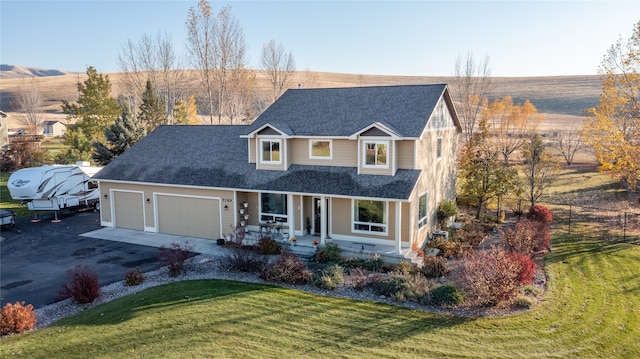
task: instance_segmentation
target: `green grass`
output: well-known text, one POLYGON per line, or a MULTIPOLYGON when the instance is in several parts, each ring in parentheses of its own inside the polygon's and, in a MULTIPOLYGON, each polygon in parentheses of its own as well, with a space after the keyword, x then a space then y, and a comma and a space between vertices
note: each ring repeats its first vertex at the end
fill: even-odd
POLYGON ((27 216, 31 214, 26 205, 21 205, 19 200, 13 200, 10 195, 9 191, 7 187, 7 181, 10 176, 10 173, 4 172, 0 172, 0 208, 13 210, 17 218, 18 217, 27 216))
POLYGON ((248 357, 413 357, 522 358, 526 357, 631 358, 640 357, 640 278, 637 264, 640 260, 640 246, 626 243, 609 243, 566 236, 554 239, 553 250, 546 259, 549 285, 545 298, 541 304, 530 311, 505 317, 472 319, 435 314, 382 304, 321 296, 294 290, 265 285, 213 280, 180 282, 150 289, 88 310, 43 329, 4 340, 0 345, 0 357, 37 358, 248 357))

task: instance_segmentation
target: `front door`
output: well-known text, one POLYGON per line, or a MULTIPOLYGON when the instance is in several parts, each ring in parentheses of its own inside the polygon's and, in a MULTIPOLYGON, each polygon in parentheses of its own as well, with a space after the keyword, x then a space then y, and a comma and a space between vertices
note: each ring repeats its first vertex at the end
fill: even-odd
MULTIPOLYGON (((315 236, 321 236, 322 211, 321 204, 322 203, 320 198, 313 198, 314 223, 312 230, 312 234, 315 236)), ((327 218, 330 218, 329 213, 329 203, 328 199, 325 199, 325 205, 327 218)), ((326 233, 329 233, 329 222, 327 219, 325 222, 326 229, 326 233)))

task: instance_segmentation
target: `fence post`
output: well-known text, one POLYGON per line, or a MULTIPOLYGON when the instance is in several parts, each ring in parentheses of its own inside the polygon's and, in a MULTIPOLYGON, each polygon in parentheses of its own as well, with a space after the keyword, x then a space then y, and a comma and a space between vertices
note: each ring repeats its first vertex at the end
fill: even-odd
POLYGON ((624 212, 623 232, 623 241, 627 242, 626 241, 626 236, 627 218, 627 212, 624 212))
POLYGON ((570 203, 569 208, 570 206, 569 211, 569 221, 568 230, 568 234, 571 235, 571 227, 572 211, 572 206, 570 203))

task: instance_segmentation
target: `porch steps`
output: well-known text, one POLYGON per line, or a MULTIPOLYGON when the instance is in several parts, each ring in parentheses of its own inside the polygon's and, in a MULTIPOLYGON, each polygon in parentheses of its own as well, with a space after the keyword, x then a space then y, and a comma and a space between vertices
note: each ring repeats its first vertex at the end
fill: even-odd
POLYGON ((417 267, 421 267, 423 263, 423 261, 422 257, 418 256, 415 252, 409 249, 404 249, 400 252, 404 258, 404 259, 417 266, 417 267))

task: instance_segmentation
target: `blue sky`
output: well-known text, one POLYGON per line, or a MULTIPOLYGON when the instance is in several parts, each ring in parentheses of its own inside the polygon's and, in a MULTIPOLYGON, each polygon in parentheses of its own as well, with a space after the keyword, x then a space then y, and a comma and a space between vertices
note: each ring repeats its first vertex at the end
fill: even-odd
MULTIPOLYGON (((209 1, 215 11, 228 4, 244 31, 251 68, 258 68, 262 45, 272 39, 280 42, 293 53, 299 70, 390 75, 452 76, 456 57, 469 51, 480 58, 488 55, 493 76, 543 76, 595 74, 606 50, 621 37, 630 38, 635 23, 640 22, 640 0, 636 1, 416 1, 402 2, 378 1, 209 1)), ((137 44, 144 34, 154 36, 160 32, 169 34, 178 53, 185 56, 186 22, 189 6, 197 6, 197 1, 148 0, 144 1, 14 1, 0 0, 0 63, 4 64, 84 72, 89 65, 104 73, 118 71, 117 58, 123 44, 130 40, 137 44)))

